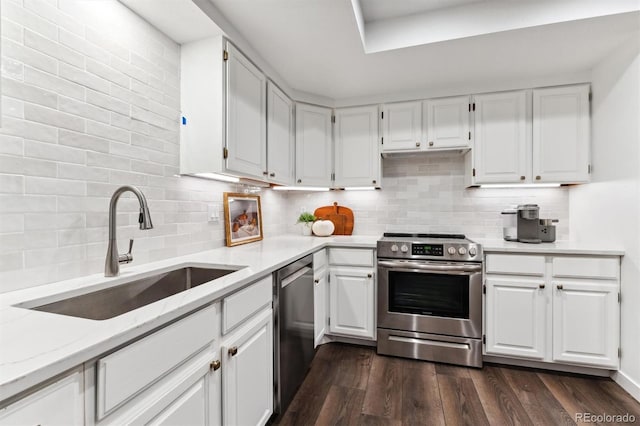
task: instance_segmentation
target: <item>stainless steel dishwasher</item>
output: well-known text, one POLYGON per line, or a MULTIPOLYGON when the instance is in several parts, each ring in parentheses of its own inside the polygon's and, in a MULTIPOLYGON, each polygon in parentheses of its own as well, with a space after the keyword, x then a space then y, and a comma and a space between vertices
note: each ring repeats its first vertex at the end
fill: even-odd
POLYGON ((313 257, 309 255, 275 272, 274 289, 274 399, 274 413, 279 414, 284 413, 304 379, 315 353, 314 344, 314 298, 313 275, 313 257))

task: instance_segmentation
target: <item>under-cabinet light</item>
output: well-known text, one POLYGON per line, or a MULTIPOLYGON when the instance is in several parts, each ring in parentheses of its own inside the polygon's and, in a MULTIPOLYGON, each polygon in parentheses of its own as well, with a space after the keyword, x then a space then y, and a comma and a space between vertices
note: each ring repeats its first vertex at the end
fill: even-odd
POLYGON ((558 183, 547 183, 543 184, 484 184, 480 185, 480 188, 544 188, 559 187, 562 185, 558 183))
POLYGON ((323 191, 329 191, 329 187, 316 187, 294 186, 275 186, 271 189, 278 191, 314 191, 318 192, 323 191))
POLYGON ((345 187, 344 190, 351 191, 362 191, 371 190, 375 190, 378 188, 374 187, 345 187))
POLYGON ((196 173, 191 175, 193 176, 208 179, 210 179, 228 182, 235 183, 239 183, 240 179, 236 177, 230 176, 214 173, 196 173))

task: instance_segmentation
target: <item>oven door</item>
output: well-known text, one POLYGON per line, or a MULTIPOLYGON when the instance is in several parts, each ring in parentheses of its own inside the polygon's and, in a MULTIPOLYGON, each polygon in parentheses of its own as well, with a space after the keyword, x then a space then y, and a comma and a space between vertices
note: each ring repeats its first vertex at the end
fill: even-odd
POLYGON ((394 260, 378 259, 378 327, 397 330, 475 338, 481 338, 482 328, 482 267, 480 263, 438 262, 410 260, 394 260))

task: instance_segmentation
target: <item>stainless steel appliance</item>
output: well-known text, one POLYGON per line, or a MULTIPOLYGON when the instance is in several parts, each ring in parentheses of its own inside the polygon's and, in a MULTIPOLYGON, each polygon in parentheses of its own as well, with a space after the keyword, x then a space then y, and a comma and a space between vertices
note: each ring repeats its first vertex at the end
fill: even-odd
POLYGON ((314 344, 314 314, 313 257, 309 255, 275 272, 274 289, 274 413, 284 413, 304 379, 315 353, 314 344))
POLYGON ((528 243, 540 243, 541 241, 538 228, 539 222, 539 206, 535 204, 526 204, 517 206, 518 215, 517 213, 517 238, 519 242, 528 243))
POLYGON ((460 234, 412 234, 386 233, 377 243, 378 293, 378 306, 377 353, 477 367, 482 367, 482 247, 460 234))
POLYGON ((559 221, 556 219, 540 219, 538 229, 541 242, 554 242, 556 239, 556 226, 553 224, 559 221))

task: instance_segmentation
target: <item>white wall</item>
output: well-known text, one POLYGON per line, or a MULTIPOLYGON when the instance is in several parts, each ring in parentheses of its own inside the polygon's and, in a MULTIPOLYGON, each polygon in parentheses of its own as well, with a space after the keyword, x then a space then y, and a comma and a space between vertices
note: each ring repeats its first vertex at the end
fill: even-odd
MULTIPOLYGON (((154 230, 144 231, 137 230, 138 202, 129 195, 123 196, 118 207, 118 244, 121 252, 126 251, 129 236, 135 238, 133 254, 137 264, 224 245, 224 221, 207 223, 207 202, 222 205, 222 192, 242 190, 239 186, 188 178, 178 178, 179 150, 179 46, 116 1, 36 0, 2 0, 2 128, 0 132, 0 292, 101 272, 106 252, 108 207, 111 194, 122 184, 132 184, 141 188, 149 201, 154 230)), ((286 196, 265 190, 262 200, 265 235, 277 235, 286 228, 282 219, 286 196)))
POLYGON ((541 205, 540 217, 559 219, 557 239, 569 239, 569 196, 567 188, 521 189, 464 189, 464 157, 453 154, 430 154, 405 158, 388 158, 383 160, 383 172, 382 191, 335 191, 320 193, 290 193, 288 201, 290 232, 301 232, 293 225, 302 207, 312 212, 319 207, 337 202, 354 210, 354 234, 369 235, 379 235, 386 231, 463 233, 472 238, 502 238, 502 220, 500 211, 512 204, 535 203, 541 205))
POLYGON ((640 400, 640 308, 640 216, 640 42, 636 37, 618 49, 593 69, 592 78, 592 148, 593 166, 592 183, 570 189, 570 232, 573 240, 585 241, 622 246, 626 253, 622 260, 621 348, 622 354, 620 374, 615 379, 633 393, 640 400))

